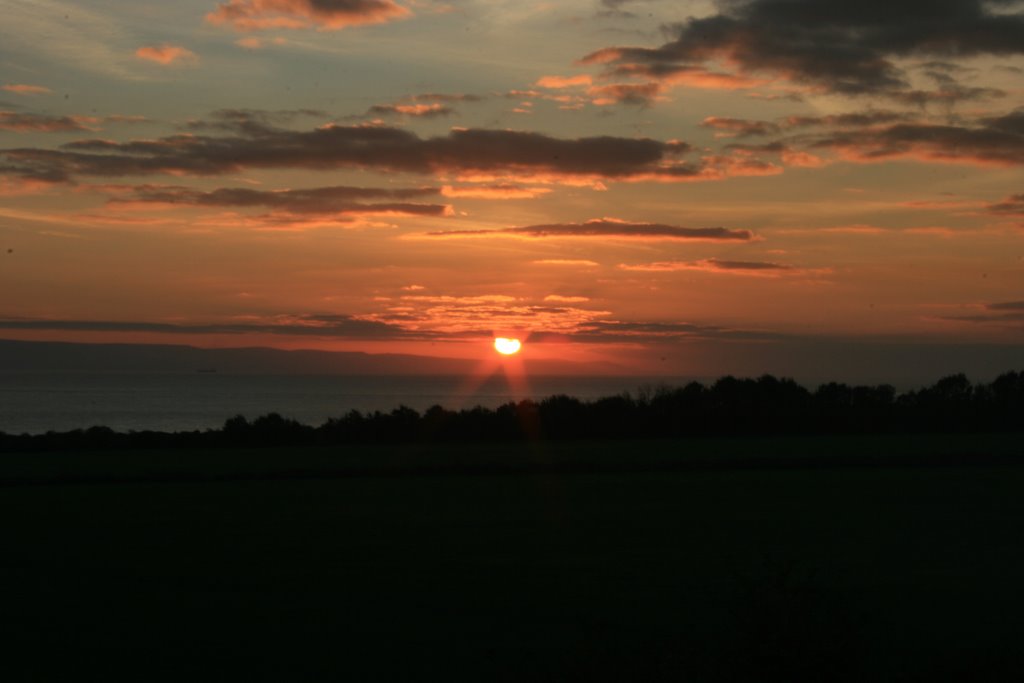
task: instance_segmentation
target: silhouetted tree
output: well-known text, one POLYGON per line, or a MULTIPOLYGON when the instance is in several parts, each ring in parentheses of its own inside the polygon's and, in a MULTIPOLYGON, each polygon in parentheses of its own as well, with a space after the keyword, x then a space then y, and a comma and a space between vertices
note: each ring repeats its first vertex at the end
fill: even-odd
POLYGON ((626 393, 587 401, 565 395, 503 404, 494 410, 479 406, 454 412, 435 405, 422 414, 407 406, 365 414, 354 410, 314 428, 272 412, 251 421, 241 414, 228 419, 220 430, 166 433, 151 431, 120 433, 103 426, 34 435, 0 434, 0 451, 69 451, 85 449, 247 447, 380 442, 445 441, 494 441, 584 438, 640 438, 738 434, 841 434, 889 432, 1024 431, 1024 372, 1004 373, 988 384, 972 384, 963 373, 944 377, 931 386, 898 395, 891 385, 853 386, 832 382, 821 385, 812 393, 791 379, 765 375, 756 379, 720 378, 709 387, 694 381, 683 387, 642 387, 636 399, 626 393))

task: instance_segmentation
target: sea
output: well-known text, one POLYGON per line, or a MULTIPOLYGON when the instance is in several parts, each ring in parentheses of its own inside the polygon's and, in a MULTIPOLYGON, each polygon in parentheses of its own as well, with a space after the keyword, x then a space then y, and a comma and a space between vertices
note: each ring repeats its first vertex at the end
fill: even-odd
POLYGON ((315 427, 355 410, 365 414, 405 406, 421 412, 434 405, 456 410, 478 406, 493 408, 509 402, 564 394, 587 400, 625 393, 636 395, 660 386, 684 385, 690 378, 599 376, 534 376, 514 388, 504 376, 497 375, 481 383, 458 376, 411 376, 271 375, 206 372, 148 374, 0 372, 0 431, 9 434, 39 434, 51 431, 67 431, 101 425, 122 432, 149 430, 171 432, 221 428, 226 420, 239 414, 251 419, 273 412, 315 427))

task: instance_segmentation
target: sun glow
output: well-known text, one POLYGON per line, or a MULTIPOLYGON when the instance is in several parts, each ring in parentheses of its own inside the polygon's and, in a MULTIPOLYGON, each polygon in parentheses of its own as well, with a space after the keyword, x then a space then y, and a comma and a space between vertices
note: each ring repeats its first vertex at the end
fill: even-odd
POLYGON ((522 345, 519 339, 511 338, 499 337, 494 339, 494 347, 497 352, 504 355, 510 355, 518 353, 521 349, 522 345))

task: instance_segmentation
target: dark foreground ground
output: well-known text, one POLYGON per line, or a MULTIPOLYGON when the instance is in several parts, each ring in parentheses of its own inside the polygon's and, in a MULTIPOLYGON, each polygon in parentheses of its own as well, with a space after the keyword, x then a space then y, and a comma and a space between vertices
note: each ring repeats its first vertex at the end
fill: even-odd
POLYGON ((344 451, 287 450, 0 455, 0 678, 5 681, 215 681, 230 680, 319 681, 1004 681, 1024 679, 1024 459, 1019 436, 771 439, 414 447, 354 447, 344 451))

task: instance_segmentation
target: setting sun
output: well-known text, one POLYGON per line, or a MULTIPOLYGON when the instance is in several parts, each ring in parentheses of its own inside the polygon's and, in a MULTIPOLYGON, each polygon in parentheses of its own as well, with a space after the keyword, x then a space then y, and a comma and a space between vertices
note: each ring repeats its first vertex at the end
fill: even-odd
POLYGON ((520 351, 522 345, 519 339, 499 337, 494 339, 494 347, 496 351, 504 355, 511 355, 520 351))

